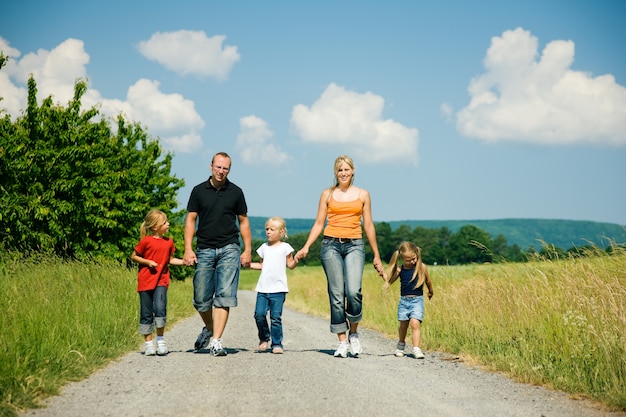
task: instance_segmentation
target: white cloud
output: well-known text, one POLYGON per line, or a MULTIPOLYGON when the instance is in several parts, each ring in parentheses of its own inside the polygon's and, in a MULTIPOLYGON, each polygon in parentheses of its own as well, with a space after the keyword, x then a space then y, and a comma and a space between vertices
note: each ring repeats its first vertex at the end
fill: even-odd
POLYGON ((440 110, 446 122, 450 122, 453 121, 453 107, 448 103, 444 103, 440 106, 440 110))
POLYGON ((74 84, 77 78, 85 78, 86 72, 85 66, 89 61, 89 56, 84 50, 84 45, 82 41, 69 38, 50 51, 40 49, 35 53, 29 53, 18 59, 21 55, 19 51, 10 47, 7 41, 1 39, 0 46, 10 58, 6 67, 0 73, 0 83, 3 99, 0 106, 13 116, 17 116, 26 108, 27 92, 25 85, 31 74, 37 83, 37 99, 40 101, 51 95, 55 102, 65 104, 73 98, 74 90, 74 84))
POLYGON ((167 69, 183 75, 192 74, 207 77, 212 77, 218 80, 225 80, 235 63, 239 61, 240 56, 235 46, 222 46, 226 37, 222 35, 209 37, 202 31, 181 30, 173 32, 155 32, 149 40, 140 42, 138 48, 141 54, 147 58, 156 61, 167 69))
MULTIPOLYGON (((141 79, 128 88, 126 100, 103 98, 99 91, 90 86, 81 101, 84 109, 98 105, 102 116, 113 117, 122 113, 132 121, 141 123, 152 137, 160 137, 163 148, 180 152, 194 152, 202 147, 202 140, 198 132, 204 127, 204 122, 195 109, 194 102, 186 99, 179 94, 167 94, 159 90, 159 82, 141 79)), ((89 55, 85 52, 83 42, 75 39, 68 39, 49 51, 41 49, 34 53, 27 54, 19 60, 20 52, 8 46, 7 42, 0 38, 0 46, 6 55, 11 57, 6 67, 0 73, 0 89, 3 99, 0 103, 0 108, 6 109, 8 114, 15 117, 25 110, 27 97, 26 82, 31 73, 37 84, 39 102, 50 95, 55 102, 65 106, 73 97, 76 79, 87 79, 86 65, 89 61, 89 55)))
POLYGON ((236 147, 245 163, 254 164, 264 164, 279 165, 285 162, 289 158, 287 154, 281 150, 278 146, 270 142, 273 136, 273 132, 269 129, 266 122, 262 119, 253 115, 240 118, 240 132, 237 138, 236 147))
POLYGON ((390 119, 381 119, 385 99, 370 92, 362 94, 345 90, 342 86, 331 83, 316 102, 310 107, 300 104, 294 106, 291 119, 292 128, 306 142, 327 145, 339 145, 343 148, 348 147, 346 151, 366 161, 374 162, 403 159, 413 162, 417 161, 418 129, 408 128, 390 119))
POLYGON ((616 145, 626 145, 626 88, 616 83, 612 75, 593 76, 570 68, 574 58, 574 41, 555 40, 547 44, 537 62, 538 40, 528 31, 518 28, 511 31, 505 31, 502 36, 493 38, 484 61, 486 72, 471 81, 469 88, 471 99, 469 105, 457 113, 457 129, 461 134, 489 142, 508 141, 518 141, 545 144, 562 144, 587 143, 616 145))

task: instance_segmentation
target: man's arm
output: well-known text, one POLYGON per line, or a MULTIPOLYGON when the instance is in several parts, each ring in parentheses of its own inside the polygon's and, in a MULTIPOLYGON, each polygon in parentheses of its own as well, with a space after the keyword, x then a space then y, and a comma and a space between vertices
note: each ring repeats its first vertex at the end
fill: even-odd
POLYGON ((241 265, 245 268, 249 268, 251 261, 251 230, 250 226, 249 219, 246 215, 238 215, 239 226, 242 239, 244 247, 244 249, 240 257, 241 265))
POLYGON ((197 212, 188 212, 186 219, 184 231, 184 244, 185 246, 183 260, 184 265, 191 266, 197 263, 197 258, 195 253, 193 249, 193 239, 195 235, 196 227, 197 212))

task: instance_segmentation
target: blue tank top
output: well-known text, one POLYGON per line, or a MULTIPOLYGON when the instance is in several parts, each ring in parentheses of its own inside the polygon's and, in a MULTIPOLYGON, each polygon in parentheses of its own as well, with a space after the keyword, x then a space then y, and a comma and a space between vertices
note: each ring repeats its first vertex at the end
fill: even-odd
POLYGON ((411 281, 414 271, 414 269, 405 269, 401 267, 399 277, 401 285, 401 296, 407 296, 411 295, 416 296, 423 296, 423 284, 416 289, 415 285, 419 279, 419 275, 415 277, 415 280, 411 281))

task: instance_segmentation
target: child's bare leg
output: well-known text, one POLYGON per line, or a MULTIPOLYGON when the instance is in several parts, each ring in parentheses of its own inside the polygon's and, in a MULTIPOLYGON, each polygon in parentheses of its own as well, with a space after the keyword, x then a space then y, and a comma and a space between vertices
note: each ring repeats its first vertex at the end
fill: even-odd
POLYGON ((421 334, 420 321, 414 318, 410 319, 410 323, 412 331, 412 338, 413 346, 416 347, 420 347, 421 338, 421 334))
POLYGON ((408 319, 404 321, 399 321, 398 334, 398 341, 402 343, 404 343, 407 335, 409 323, 408 319))

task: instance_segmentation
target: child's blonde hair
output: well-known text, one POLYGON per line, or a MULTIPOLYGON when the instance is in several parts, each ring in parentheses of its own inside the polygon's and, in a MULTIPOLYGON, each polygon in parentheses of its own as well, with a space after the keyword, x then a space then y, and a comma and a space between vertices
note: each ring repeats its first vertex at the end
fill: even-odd
POLYGON ((145 218, 140 227, 140 234, 141 238, 150 235, 150 236, 155 234, 153 228, 157 226, 167 220, 167 216, 163 211, 156 209, 152 209, 146 214, 145 218))
POLYGON ((270 222, 274 222, 278 224, 279 228, 279 232, 281 240, 286 238, 288 237, 287 233, 286 222, 283 218, 278 216, 275 216, 268 219, 265 224, 266 228, 270 222))
POLYGON ((400 244, 398 249, 393 254, 389 262, 389 265, 384 274, 385 284, 386 288, 394 282, 396 281, 399 276, 398 263, 399 257, 402 262, 403 258, 412 253, 416 255, 417 259, 416 265, 410 282, 414 281, 418 277, 417 281, 414 287, 416 289, 425 283, 426 275, 426 267, 422 262, 421 253, 421 249, 412 242, 405 241, 400 244))

